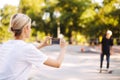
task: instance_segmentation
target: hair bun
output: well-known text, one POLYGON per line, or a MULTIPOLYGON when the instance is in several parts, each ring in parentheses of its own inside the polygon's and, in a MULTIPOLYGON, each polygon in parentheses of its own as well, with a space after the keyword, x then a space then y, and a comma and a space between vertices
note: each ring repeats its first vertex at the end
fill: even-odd
POLYGON ((15 30, 11 27, 10 30, 13 31, 15 30))

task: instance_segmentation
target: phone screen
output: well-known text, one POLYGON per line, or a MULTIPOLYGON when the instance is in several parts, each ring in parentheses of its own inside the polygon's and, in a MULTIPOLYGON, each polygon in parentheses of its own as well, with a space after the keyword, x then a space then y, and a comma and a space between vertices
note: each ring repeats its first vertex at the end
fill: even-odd
POLYGON ((52 44, 60 44, 60 39, 58 38, 52 38, 51 43, 52 44))

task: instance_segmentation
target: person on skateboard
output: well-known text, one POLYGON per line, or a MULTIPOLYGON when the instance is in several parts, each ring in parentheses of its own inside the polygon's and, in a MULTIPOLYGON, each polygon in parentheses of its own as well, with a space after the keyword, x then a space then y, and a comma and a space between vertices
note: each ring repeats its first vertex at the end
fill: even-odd
POLYGON ((113 44, 113 41, 111 37, 112 35, 112 31, 109 30, 105 33, 107 34, 103 37, 102 41, 101 45, 102 44, 101 48, 102 46, 102 52, 100 56, 100 72, 101 74, 102 70, 103 63, 104 57, 105 54, 106 56, 107 65, 106 66, 107 70, 105 70, 109 72, 110 58, 110 56, 113 44))

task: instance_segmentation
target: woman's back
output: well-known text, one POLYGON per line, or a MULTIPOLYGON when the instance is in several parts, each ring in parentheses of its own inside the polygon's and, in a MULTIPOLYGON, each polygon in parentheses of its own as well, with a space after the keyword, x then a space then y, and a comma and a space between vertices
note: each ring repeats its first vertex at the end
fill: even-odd
POLYGON ((51 45, 47 43, 51 38, 50 37, 46 37, 45 41, 42 43, 37 47, 36 47, 31 44, 29 44, 23 41, 27 40, 26 39, 30 37, 31 29, 31 20, 28 16, 24 14, 19 13, 12 16, 10 22, 10 28, 9 26, 10 31, 14 34, 14 39, 16 40, 10 40, 2 45, 2 47, 0 47, 0 80, 28 80, 29 76, 28 76, 32 67, 32 65, 39 67, 42 65, 40 64, 44 64, 48 66, 59 68, 61 64, 64 57, 65 49, 65 42, 62 38, 60 41, 60 45, 61 49, 60 53, 57 58, 56 60, 49 58, 39 50, 39 49, 48 45, 51 45))
MULTIPOLYGON (((18 40, 11 40, 3 44, 0 50, 0 66, 1 64, 0 71, 1 74, 2 72, 2 75, 0 74, 0 80, 19 80, 18 75, 22 74, 21 75, 22 77, 23 72, 22 72, 26 67, 27 69, 28 64, 25 65, 25 62, 23 61, 24 59, 24 54, 23 56, 24 52, 23 53, 25 46, 25 45, 24 41, 18 40)), ((25 79, 20 78, 23 80, 25 79)))

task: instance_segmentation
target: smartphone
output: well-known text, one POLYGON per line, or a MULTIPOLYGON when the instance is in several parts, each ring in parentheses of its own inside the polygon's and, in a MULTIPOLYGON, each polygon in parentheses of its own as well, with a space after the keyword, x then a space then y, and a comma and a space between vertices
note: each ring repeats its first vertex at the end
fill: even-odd
POLYGON ((54 44, 60 44, 60 39, 58 38, 52 38, 51 41, 52 46, 54 44))

